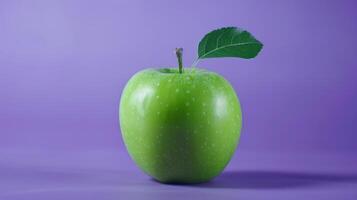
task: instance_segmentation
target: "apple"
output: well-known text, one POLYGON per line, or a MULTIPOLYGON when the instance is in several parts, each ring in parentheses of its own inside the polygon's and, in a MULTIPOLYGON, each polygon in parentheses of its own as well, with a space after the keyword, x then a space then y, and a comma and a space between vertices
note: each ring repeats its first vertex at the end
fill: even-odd
POLYGON ((166 68, 162 69, 149 69, 138 72, 128 82, 122 94, 120 105, 120 123, 125 144, 131 157, 142 170, 160 182, 171 183, 197 183, 207 181, 220 174, 231 158, 239 140, 242 119, 239 101, 233 88, 224 78, 216 73, 204 70, 185 70, 182 74, 176 69, 166 68))
POLYGON ((199 183, 208 181, 221 173, 230 160, 239 141, 242 122, 242 115, 239 100, 231 84, 217 73, 195 67, 200 59, 218 57, 239 57, 248 59, 255 57, 262 48, 262 44, 246 31, 233 27, 227 27, 210 32, 201 41, 199 45, 198 57, 191 68, 183 70, 182 61, 182 48, 176 49, 179 68, 168 68, 146 69, 135 74, 127 83, 122 93, 119 110, 120 124, 123 140, 132 159, 143 171, 158 181, 164 183, 199 183))

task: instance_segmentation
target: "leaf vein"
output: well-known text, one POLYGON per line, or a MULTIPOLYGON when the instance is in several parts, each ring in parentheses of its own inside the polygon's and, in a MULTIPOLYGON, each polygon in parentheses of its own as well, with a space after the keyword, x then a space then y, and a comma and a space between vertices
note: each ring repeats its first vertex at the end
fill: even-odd
POLYGON ((215 51, 219 51, 220 49, 236 46, 241 46, 246 45, 259 44, 256 42, 244 42, 246 43, 233 44, 222 46, 214 49, 205 53, 204 55, 200 56, 200 58, 203 58, 208 55, 215 51))
POLYGON ((228 31, 226 30, 230 30, 228 29, 227 29, 223 31, 222 32, 217 38, 216 44, 216 48, 218 48, 220 38, 228 31))

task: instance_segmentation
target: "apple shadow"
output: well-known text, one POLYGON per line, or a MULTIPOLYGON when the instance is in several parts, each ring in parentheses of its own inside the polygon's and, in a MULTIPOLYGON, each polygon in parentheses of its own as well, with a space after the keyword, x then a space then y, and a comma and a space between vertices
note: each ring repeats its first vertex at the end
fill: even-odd
POLYGON ((255 171, 229 171, 223 173, 215 179, 210 182, 205 183, 196 185, 193 187, 212 188, 228 188, 251 189, 274 189, 310 187, 326 186, 328 185, 342 183, 357 184, 357 174, 322 173, 304 172, 280 171, 255 171))

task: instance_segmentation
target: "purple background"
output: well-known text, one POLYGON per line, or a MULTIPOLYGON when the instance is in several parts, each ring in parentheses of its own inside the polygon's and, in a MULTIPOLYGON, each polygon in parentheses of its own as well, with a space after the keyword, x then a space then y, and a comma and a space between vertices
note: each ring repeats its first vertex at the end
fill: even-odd
POLYGON ((298 199, 357 199, 357 104, 356 54, 357 50, 357 5, 355 1, 297 1, 287 0, 257 1, 253 0, 237 1, 86 1, 48 1, 44 0, 22 1, 4 1, 0 2, 0 195, 1 199, 129 199, 189 198, 298 199), (118 104, 121 92, 125 84, 134 73, 142 69, 155 66, 177 66, 173 51, 175 47, 184 47, 184 63, 190 66, 196 55, 198 42, 204 34, 216 28, 231 25, 245 28, 264 43, 264 49, 258 57, 252 60, 234 59, 211 59, 200 62, 199 66, 220 73, 230 81, 238 93, 242 106, 244 120, 241 140, 238 150, 224 173, 213 182, 197 186, 162 185, 152 181, 137 168, 128 156, 122 141, 118 124, 118 104))

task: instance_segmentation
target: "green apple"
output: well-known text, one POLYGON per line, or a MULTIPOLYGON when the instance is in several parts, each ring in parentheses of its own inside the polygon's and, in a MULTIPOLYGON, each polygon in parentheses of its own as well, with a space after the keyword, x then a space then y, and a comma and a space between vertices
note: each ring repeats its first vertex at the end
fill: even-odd
POLYGON ((198 48, 198 56, 191 68, 183 71, 182 62, 182 48, 176 49, 176 53, 179 65, 178 69, 172 68, 147 69, 139 72, 130 79, 123 91, 120 103, 120 123, 123 139, 129 153, 134 161, 142 170, 155 179, 164 183, 198 183, 208 181, 220 174, 230 160, 235 150, 239 140, 242 123, 242 115, 239 100, 232 86, 221 76, 216 73, 201 69, 195 67, 201 59, 224 57, 238 57, 246 59, 254 58, 264 46, 248 32, 236 27, 226 27, 209 32, 200 42, 198 48))
POLYGON ((176 69, 149 69, 138 72, 128 82, 122 94, 120 105, 120 123, 124 141, 130 155, 137 165, 145 172, 160 182, 171 183, 197 183, 207 181, 220 174, 231 158, 239 140, 242 119, 239 101, 235 92, 230 84, 221 76, 212 72, 198 69, 194 70, 185 70, 182 74, 176 69))

